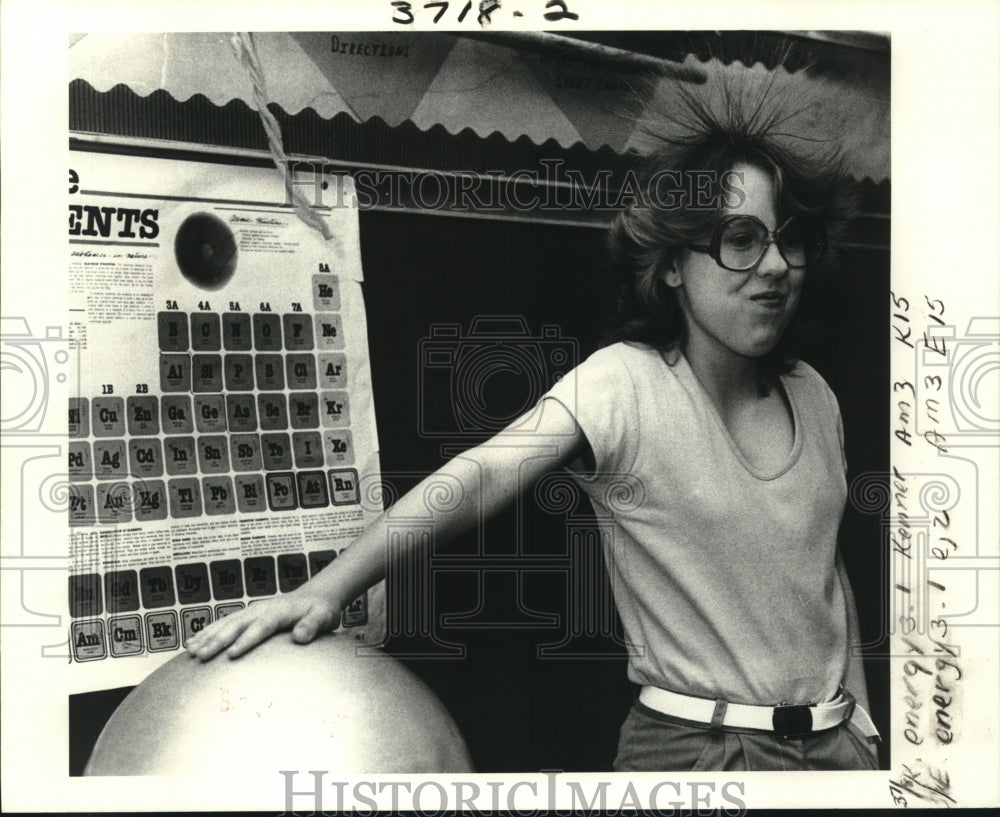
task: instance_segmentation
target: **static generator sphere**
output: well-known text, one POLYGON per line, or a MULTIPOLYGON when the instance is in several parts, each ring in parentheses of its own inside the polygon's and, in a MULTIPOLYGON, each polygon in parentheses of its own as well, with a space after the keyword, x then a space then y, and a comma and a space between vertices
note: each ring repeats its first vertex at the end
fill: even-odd
POLYGON ((278 770, 327 770, 333 773, 457 773, 473 771, 465 743, 450 715, 428 687, 398 661, 381 653, 357 655, 356 642, 343 635, 327 635, 307 645, 295 644, 288 635, 275 636, 235 661, 223 655, 204 662, 182 653, 154 672, 127 696, 103 729, 84 773, 88 775, 133 775, 278 774, 278 770))

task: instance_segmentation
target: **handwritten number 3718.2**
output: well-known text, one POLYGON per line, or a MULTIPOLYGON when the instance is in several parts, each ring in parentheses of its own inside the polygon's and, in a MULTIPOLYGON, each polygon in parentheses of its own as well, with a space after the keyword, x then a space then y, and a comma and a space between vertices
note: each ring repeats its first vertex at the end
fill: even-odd
MULTIPOLYGON (((545 20, 552 22, 565 19, 578 20, 580 16, 568 10, 565 0, 549 0, 545 6, 547 10, 544 15, 545 20)), ((391 5, 397 11, 392 18, 392 22, 404 25, 412 24, 415 20, 412 3, 405 0, 392 0, 391 5)), ((477 16, 477 21, 480 25, 492 22, 490 15, 501 8, 499 0, 483 0, 479 4, 479 12, 477 16)), ((445 14, 449 6, 448 0, 439 0, 423 4, 422 9, 438 9, 432 21, 435 25, 445 14)), ((467 0, 458 16, 457 21, 463 22, 472 7, 472 0, 467 0)))

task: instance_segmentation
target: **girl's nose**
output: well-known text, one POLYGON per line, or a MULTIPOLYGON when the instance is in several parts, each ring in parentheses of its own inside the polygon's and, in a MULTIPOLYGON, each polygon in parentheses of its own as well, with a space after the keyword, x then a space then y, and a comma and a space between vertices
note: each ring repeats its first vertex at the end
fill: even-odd
POLYGON ((758 263, 756 273, 761 275, 778 276, 785 274, 788 270, 788 265, 779 250, 776 242, 771 242, 765 251, 764 255, 758 263))

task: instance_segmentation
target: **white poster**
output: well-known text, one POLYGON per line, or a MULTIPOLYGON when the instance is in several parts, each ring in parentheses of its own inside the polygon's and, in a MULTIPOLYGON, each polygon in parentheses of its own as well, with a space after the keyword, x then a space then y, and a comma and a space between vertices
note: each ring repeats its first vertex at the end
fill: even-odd
MULTIPOLYGON (((334 559, 381 510, 362 502, 362 484, 378 481, 378 454, 371 391, 356 208, 348 206, 317 211, 329 237, 300 218, 275 169, 73 151, 69 173, 69 369, 79 371, 78 383, 70 383, 68 474, 70 648, 81 678, 72 691, 136 684, 207 625, 260 599, 292 591, 334 559)), ((343 612, 342 623, 362 643, 381 643, 385 634, 382 592, 372 591, 343 612)))

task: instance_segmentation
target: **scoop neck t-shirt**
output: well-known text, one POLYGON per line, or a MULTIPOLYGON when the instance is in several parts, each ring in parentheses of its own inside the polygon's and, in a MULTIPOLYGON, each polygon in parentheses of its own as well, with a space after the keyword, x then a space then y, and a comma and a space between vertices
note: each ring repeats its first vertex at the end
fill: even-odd
POLYGON ((590 500, 605 532, 603 550, 628 646, 628 675, 632 681, 686 694, 750 704, 811 703, 833 699, 841 686, 847 666, 847 619, 845 595, 835 565, 837 534, 847 495, 841 421, 836 399, 818 373, 801 361, 781 382, 794 423, 793 443, 781 465, 765 473, 753 467, 741 452, 684 356, 633 343, 619 343, 600 349, 562 379, 542 399, 556 399, 570 411, 587 438, 594 455, 595 472, 570 471, 590 500))

